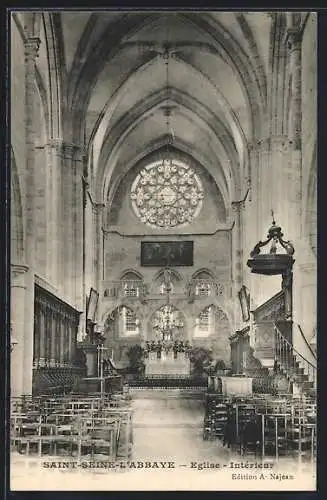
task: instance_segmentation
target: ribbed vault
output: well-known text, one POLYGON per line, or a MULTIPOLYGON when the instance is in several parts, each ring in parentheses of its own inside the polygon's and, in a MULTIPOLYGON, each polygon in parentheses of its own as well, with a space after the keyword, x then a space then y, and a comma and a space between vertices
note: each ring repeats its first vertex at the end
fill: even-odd
MULTIPOLYGON (((242 198, 248 187, 250 179, 248 146, 263 135, 267 126, 267 67, 270 49, 267 40, 273 21, 272 16, 252 13, 168 12, 63 12, 44 14, 43 29, 48 40, 47 55, 58 69, 56 82, 47 82, 51 89, 52 118, 49 128, 53 135, 62 135, 66 142, 85 145, 90 169, 90 185, 95 201, 108 203, 120 180, 136 163, 167 143, 168 138, 164 113, 168 106, 171 113, 170 121, 174 147, 191 156, 210 172, 228 207, 233 200, 242 198), (169 57, 167 85, 165 55, 169 57)), ((39 68, 40 76, 46 81, 46 74, 39 68)))

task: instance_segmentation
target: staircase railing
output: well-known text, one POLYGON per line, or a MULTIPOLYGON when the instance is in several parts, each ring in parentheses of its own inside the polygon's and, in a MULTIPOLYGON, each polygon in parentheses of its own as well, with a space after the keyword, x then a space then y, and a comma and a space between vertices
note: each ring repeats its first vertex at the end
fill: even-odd
POLYGON ((297 325, 303 339, 304 340, 306 345, 313 356, 315 360, 317 357, 309 343, 305 336, 301 327, 298 323, 297 325))
POLYGON ((299 366, 301 363, 303 370, 303 374, 308 375, 308 381, 312 381, 314 387, 316 387, 317 367, 303 356, 284 336, 281 332, 276 323, 274 324, 275 340, 275 361, 291 376, 299 375, 299 366))

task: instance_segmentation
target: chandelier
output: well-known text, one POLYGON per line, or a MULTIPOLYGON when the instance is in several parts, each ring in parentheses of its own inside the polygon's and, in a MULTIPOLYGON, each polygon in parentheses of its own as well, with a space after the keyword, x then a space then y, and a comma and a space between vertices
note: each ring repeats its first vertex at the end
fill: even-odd
POLYGON ((180 319, 175 316, 176 312, 174 308, 169 304, 164 305, 157 313, 153 326, 155 330, 159 333, 163 341, 172 341, 174 332, 175 331, 183 327, 183 323, 181 319, 180 319))
POLYGON ((170 304, 170 292, 172 288, 171 286, 169 270, 164 270, 164 289, 166 293, 166 304, 157 311, 156 316, 153 323, 153 328, 160 334, 161 340, 165 342, 169 342, 173 341, 173 335, 175 331, 183 327, 183 321, 177 317, 177 312, 175 308, 170 304))

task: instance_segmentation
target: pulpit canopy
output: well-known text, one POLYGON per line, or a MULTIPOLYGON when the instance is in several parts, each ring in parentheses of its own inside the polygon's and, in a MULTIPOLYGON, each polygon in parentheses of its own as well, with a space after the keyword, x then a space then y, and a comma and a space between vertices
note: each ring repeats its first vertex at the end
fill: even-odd
POLYGON ((281 227, 277 225, 273 217, 272 225, 268 232, 267 238, 264 242, 260 241, 256 244, 250 255, 251 258, 247 261, 247 266, 251 268, 252 273, 267 275, 277 275, 281 274, 284 275, 288 270, 292 269, 293 263, 296 261, 293 259, 294 247, 290 241, 283 240, 283 235, 281 227), (261 254, 261 248, 266 246, 270 241, 271 243, 269 252, 261 254))

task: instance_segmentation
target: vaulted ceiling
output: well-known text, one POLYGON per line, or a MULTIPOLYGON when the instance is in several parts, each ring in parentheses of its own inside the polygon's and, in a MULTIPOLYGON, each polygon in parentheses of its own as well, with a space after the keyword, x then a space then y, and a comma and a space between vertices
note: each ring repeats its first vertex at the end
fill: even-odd
MULTIPOLYGON (((267 84, 270 55, 270 38, 273 16, 264 12, 241 13, 235 12, 109 12, 67 12, 53 14, 53 24, 56 30, 61 61, 61 97, 66 109, 63 122, 63 135, 74 143, 86 140, 94 174, 96 196, 106 199, 116 177, 146 155, 161 147, 170 139, 178 149, 192 155, 208 169, 222 191, 226 193, 231 201, 242 196, 246 190, 248 174, 248 146, 264 127, 267 104, 267 84), (167 108, 169 115, 169 134, 167 134, 167 108)), ((42 51, 39 65, 42 73, 42 51)))

